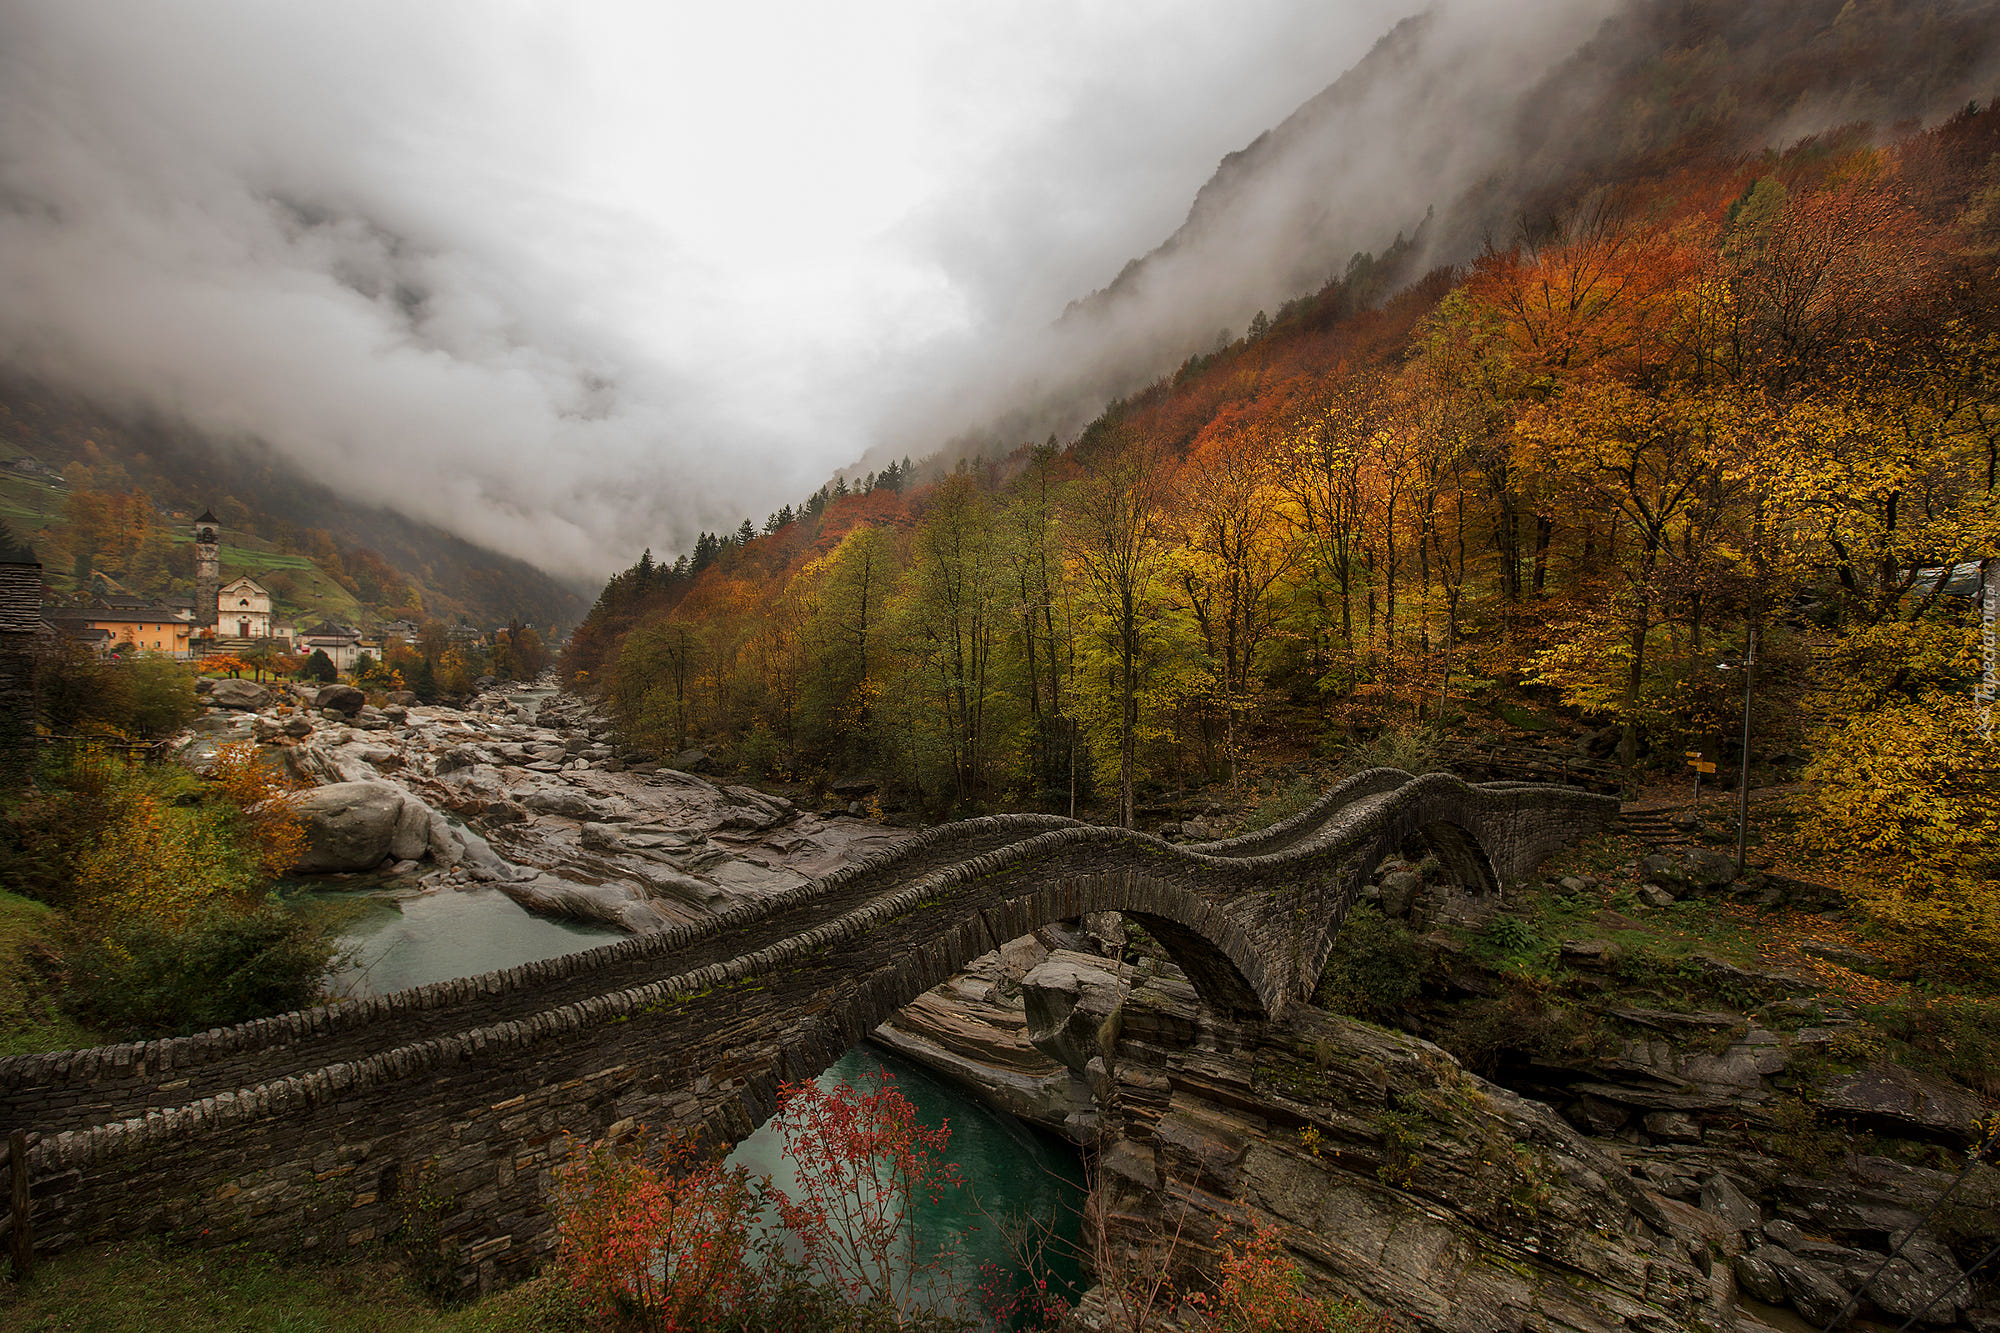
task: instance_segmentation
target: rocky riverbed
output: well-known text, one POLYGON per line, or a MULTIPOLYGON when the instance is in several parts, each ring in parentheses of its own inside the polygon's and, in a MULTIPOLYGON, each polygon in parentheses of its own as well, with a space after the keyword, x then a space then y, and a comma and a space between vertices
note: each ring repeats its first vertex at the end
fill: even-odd
POLYGON ((717 782, 617 751, 608 722, 581 700, 543 692, 485 691, 461 707, 421 706, 405 694, 376 707, 351 687, 263 686, 241 680, 213 684, 206 744, 246 737, 278 750, 288 771, 315 785, 303 800, 309 844, 300 868, 315 872, 368 872, 409 879, 414 886, 437 891, 474 883, 492 884, 532 911, 640 931, 696 920, 739 902, 769 896, 899 841, 910 833, 835 810, 821 813, 751 787, 717 782))

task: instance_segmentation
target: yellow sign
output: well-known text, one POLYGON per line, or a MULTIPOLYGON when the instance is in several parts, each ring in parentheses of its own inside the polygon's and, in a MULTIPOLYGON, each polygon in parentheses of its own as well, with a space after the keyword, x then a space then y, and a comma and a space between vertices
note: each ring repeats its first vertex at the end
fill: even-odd
POLYGON ((1699 760, 1703 758, 1703 752, 1697 751, 1688 751, 1684 753, 1685 758, 1689 760, 1699 760))
POLYGON ((1698 772, 1705 774, 1714 774, 1717 770, 1717 764, 1714 762, 1694 761, 1692 765, 1698 772))

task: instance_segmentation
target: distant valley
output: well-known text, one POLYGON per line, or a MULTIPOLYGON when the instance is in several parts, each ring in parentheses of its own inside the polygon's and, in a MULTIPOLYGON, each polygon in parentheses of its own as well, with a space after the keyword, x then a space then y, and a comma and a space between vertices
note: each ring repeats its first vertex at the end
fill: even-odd
POLYGON ((281 614, 357 623, 411 617, 494 625, 516 620, 559 633, 575 622, 588 602, 579 591, 516 558, 488 550, 401 515, 356 504, 305 478, 281 458, 252 442, 223 442, 155 417, 126 414, 18 375, 0 373, 0 520, 32 546, 57 592, 86 592, 95 585, 152 597, 190 592, 194 563, 188 519, 211 507, 223 522, 223 575, 249 574, 272 588, 281 614))

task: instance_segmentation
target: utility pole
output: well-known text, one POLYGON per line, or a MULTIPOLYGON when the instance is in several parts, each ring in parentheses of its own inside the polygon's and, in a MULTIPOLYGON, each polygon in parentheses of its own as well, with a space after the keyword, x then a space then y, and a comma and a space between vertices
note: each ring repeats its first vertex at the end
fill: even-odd
POLYGON ((1745 684, 1741 744, 1741 761, 1739 785, 1739 827, 1736 858, 1737 874, 1740 878, 1747 869, 1748 795, 1750 760, 1752 683, 1754 673, 1756 642, 1756 628, 1753 623, 1748 629, 1748 647, 1743 664, 1745 684))

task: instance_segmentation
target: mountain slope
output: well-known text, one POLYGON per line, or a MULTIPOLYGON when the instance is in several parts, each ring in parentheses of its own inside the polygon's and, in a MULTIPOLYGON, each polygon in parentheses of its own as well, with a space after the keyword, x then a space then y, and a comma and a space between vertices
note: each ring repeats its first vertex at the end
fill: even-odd
MULTIPOLYGON (((162 511, 196 513, 211 506, 223 520, 226 538, 244 551, 245 569, 300 555, 335 578, 356 601, 384 615, 412 614, 404 590, 415 589, 424 615, 498 625, 514 618, 545 628, 572 625, 588 603, 579 592, 529 565, 388 511, 361 506, 306 478, 266 448, 220 441, 154 417, 129 415, 18 375, 0 374, 0 456, 30 455, 69 475, 74 489, 108 492, 143 491, 162 511)), ((339 604, 339 595, 323 589, 329 607, 339 604)))
POLYGON ((1045 346, 1021 368, 992 421, 946 446, 946 461, 1080 429, 1108 400, 1129 394, 1267 312, 1347 274, 1364 278, 1362 296, 1380 297, 1438 265, 1468 263, 1491 241, 1503 244, 1623 182, 1647 177, 1676 161, 1753 151, 1854 122, 1869 122, 1880 135, 1910 121, 1931 122, 2000 93, 2000 4, 1992 0, 1637 0, 1558 0, 1537 6, 1448 4, 1399 24, 1347 73, 1243 149, 1224 158, 1177 230, 1101 289, 1070 304, 1045 346))

